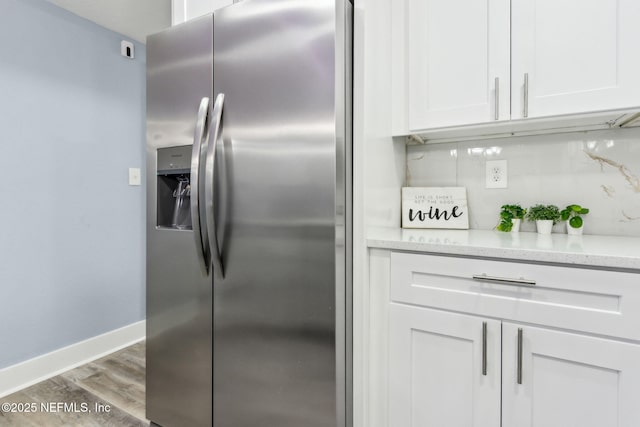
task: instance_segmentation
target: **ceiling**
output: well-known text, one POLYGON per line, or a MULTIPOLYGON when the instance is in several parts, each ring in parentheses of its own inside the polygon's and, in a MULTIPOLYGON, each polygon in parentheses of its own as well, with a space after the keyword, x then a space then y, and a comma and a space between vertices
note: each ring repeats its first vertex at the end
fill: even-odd
POLYGON ((147 35, 158 32, 171 25, 171 0, 48 0, 51 2, 77 15, 94 22, 104 27, 127 36, 140 42, 145 43, 147 35))

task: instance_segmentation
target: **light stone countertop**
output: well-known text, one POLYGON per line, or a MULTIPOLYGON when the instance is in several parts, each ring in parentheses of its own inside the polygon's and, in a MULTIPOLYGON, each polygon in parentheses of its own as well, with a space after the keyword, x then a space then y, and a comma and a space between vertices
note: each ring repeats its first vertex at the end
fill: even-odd
POLYGON ((640 238, 630 237, 591 235, 573 236, 556 233, 549 235, 541 235, 531 232, 509 233, 485 230, 423 230, 392 228, 370 228, 367 234, 368 247, 419 252, 517 260, 607 268, 640 270, 640 238))

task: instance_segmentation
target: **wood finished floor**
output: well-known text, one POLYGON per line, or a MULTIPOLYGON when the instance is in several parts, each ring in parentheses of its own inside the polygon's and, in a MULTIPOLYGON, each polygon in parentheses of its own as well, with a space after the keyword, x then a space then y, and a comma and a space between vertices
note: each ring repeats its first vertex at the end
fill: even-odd
POLYGON ((35 427, 55 427, 59 426, 70 427, 101 427, 105 426, 114 427, 124 426, 128 427, 149 426, 149 421, 145 419, 145 343, 141 342, 84 365, 0 399, 0 403, 36 403, 37 412, 4 412, 0 409, 0 426, 35 427), (50 405, 59 402, 76 405, 77 411, 46 412, 41 410, 41 402, 50 405), (96 405, 110 405, 110 412, 95 411, 96 405), (81 412, 83 402, 90 412, 81 412))

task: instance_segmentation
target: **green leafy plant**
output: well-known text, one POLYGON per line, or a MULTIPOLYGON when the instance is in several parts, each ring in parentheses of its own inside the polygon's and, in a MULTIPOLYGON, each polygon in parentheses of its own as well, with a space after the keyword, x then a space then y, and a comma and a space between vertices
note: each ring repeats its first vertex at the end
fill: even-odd
POLYGON ((561 211, 561 219, 565 221, 569 220, 569 225, 574 228, 580 228, 583 224, 583 220, 581 215, 585 215, 589 213, 589 208, 584 208, 577 204, 573 204, 568 206, 561 211))
POLYGON ((528 209, 527 218, 530 221, 546 220, 550 220, 554 222, 554 224, 560 220, 561 216, 560 210, 557 206, 553 205, 546 205, 538 204, 528 209))
POLYGON ((497 230, 505 232, 511 232, 513 225, 512 219, 524 219, 527 211, 519 205, 515 204, 516 205, 505 205, 501 206, 500 217, 500 221, 496 228, 497 230))

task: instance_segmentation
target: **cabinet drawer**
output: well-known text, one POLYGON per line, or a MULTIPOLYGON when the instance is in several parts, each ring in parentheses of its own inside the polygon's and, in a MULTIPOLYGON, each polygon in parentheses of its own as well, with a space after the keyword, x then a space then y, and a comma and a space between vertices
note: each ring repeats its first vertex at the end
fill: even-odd
POLYGON ((636 340, 640 339, 640 274, 490 260, 393 252, 391 256, 391 282, 390 297, 392 301, 419 305, 574 330, 636 340), (495 278, 507 279, 503 281, 490 280, 495 278))

